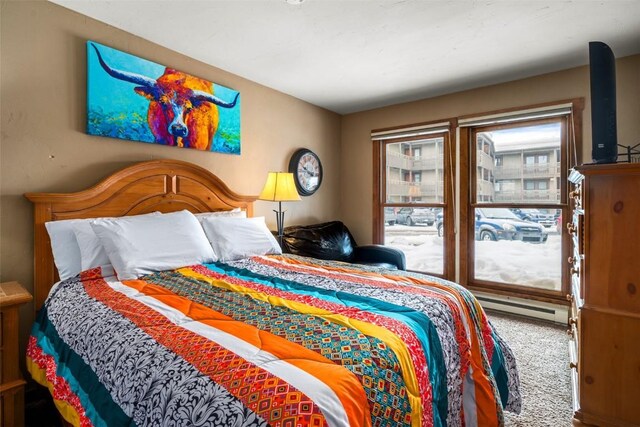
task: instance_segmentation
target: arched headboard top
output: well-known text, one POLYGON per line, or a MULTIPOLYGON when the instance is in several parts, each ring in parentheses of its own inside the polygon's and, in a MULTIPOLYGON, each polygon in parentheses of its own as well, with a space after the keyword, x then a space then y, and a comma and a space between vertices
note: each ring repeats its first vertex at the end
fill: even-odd
POLYGON ((170 212, 185 209, 196 212, 227 210, 239 207, 251 215, 253 203, 257 197, 240 195, 234 192, 219 178, 204 168, 190 163, 176 160, 155 160, 135 164, 116 172, 92 187, 75 193, 26 193, 26 197, 37 205, 42 204, 51 205, 52 220, 109 216, 125 216, 155 211, 170 212))
POLYGON ((245 196, 235 193, 219 178, 204 168, 187 162, 175 160, 155 160, 135 164, 114 173, 92 187, 75 193, 28 193, 24 196, 34 203, 34 301, 36 310, 41 307, 57 277, 49 237, 44 224, 49 221, 84 218, 128 216, 158 211, 165 213, 186 209, 194 213, 229 210, 239 208, 247 212, 247 216, 252 216, 255 196, 245 196))

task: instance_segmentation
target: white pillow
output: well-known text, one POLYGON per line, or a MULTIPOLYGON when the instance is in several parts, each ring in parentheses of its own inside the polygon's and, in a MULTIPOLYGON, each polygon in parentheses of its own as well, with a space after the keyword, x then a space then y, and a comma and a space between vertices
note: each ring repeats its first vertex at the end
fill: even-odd
MULTIPOLYGON (((108 218, 96 218, 87 220, 83 220, 73 224, 73 231, 75 235, 79 249, 81 258, 81 271, 85 271, 97 267, 102 267, 103 276, 113 275, 113 269, 110 261, 100 239, 93 230, 89 221, 100 219, 116 219, 113 217, 108 218)), ((136 217, 156 216, 162 214, 159 212, 154 212, 147 214, 137 215, 136 217)))
POLYGON ((227 217, 242 218, 246 218, 246 212, 239 208, 235 208, 231 210, 198 213, 194 214, 201 224, 203 220, 207 218, 218 217, 227 217))
POLYGON ((91 227, 100 239, 117 275, 120 280, 134 279, 142 275, 164 270, 168 270, 190 265, 215 261, 217 259, 198 221, 193 214, 188 211, 183 211, 153 216, 135 216, 110 219, 98 219, 91 222, 91 227))
POLYGON ((64 280, 76 276, 81 270, 81 256, 79 247, 74 232, 74 224, 88 220, 74 219, 72 220, 65 220, 46 222, 45 226, 50 237, 53 256, 60 280, 64 280))
POLYGON ((264 217, 243 218, 211 217, 204 220, 202 224, 207 237, 216 254, 221 261, 226 261, 244 258, 257 255, 276 254, 280 254, 283 252, 271 232, 266 226, 264 217))

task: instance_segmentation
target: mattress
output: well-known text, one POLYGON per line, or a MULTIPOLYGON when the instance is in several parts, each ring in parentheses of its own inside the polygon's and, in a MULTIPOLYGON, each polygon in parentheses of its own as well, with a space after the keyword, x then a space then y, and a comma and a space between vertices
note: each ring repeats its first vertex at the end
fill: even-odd
POLYGON ((27 368, 36 381, 49 388, 59 412, 73 425, 120 426, 491 426, 504 424, 503 410, 520 412, 521 398, 515 358, 471 293, 455 283, 423 275, 286 255, 254 257, 231 262, 196 265, 147 275, 135 280, 118 281, 115 277, 103 277, 99 268, 85 272, 56 286, 39 312, 27 345, 27 368))

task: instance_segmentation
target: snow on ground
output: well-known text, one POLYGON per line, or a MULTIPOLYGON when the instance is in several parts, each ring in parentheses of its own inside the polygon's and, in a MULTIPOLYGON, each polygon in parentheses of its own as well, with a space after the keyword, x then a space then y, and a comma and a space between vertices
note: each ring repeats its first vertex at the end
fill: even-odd
MULTIPOLYGON (((518 241, 475 241, 475 278, 482 280, 531 286, 539 288, 559 290, 561 283, 561 240, 559 234, 549 234, 547 242, 542 244, 535 244, 518 241)), ((405 253, 408 269, 439 274, 443 274, 443 238, 437 236, 435 227, 412 227, 395 225, 386 228, 386 235, 385 244, 400 249, 405 253)))
POLYGON ((475 274, 478 279, 491 281, 526 285, 546 289, 560 290, 561 284, 561 242, 560 235, 550 235, 546 243, 540 244, 535 244, 518 241, 475 241, 475 248, 476 259, 475 266, 475 274))
POLYGON ((430 235, 421 234, 419 235, 410 235, 388 236, 385 244, 401 250, 405 253, 407 264, 407 269, 412 270, 443 274, 443 238, 439 237, 435 233, 430 235))

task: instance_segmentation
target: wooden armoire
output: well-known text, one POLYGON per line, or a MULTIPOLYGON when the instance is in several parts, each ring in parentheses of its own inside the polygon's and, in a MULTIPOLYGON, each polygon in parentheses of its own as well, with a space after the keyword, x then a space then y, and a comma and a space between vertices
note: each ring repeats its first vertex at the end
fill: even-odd
POLYGON ((572 282, 572 314, 569 333, 572 337, 570 350, 574 399, 574 426, 640 426, 640 164, 583 165, 572 171, 568 180, 572 183, 571 199, 573 214, 567 226, 573 242, 573 251, 569 259, 572 282))

